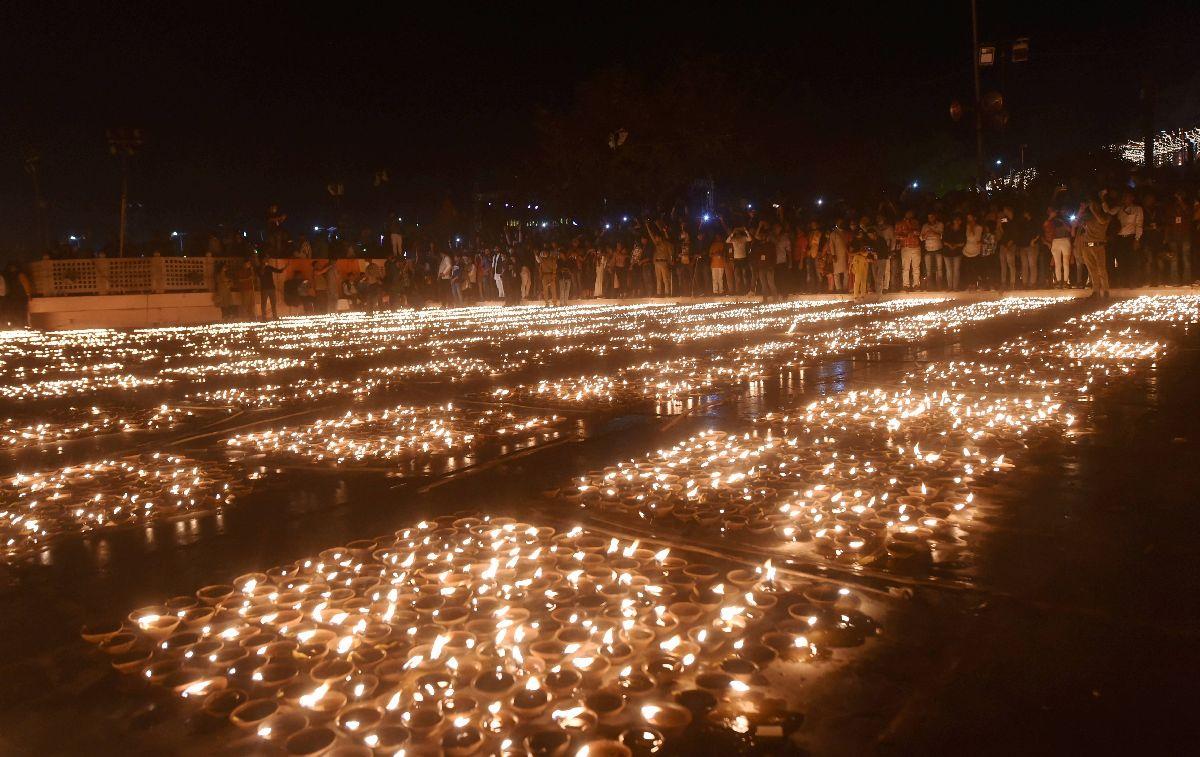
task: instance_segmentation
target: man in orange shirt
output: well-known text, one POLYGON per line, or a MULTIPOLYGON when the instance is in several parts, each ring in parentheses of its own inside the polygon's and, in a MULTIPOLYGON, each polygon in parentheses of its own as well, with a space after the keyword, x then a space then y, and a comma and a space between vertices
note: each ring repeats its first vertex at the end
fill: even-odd
POLYGON ((719 234, 714 236, 709 248, 709 253, 714 295, 722 295, 726 293, 725 282, 726 263, 725 250, 725 245, 719 234))
POLYGON ((904 288, 909 291, 920 285, 921 277, 921 250, 920 227, 916 220, 914 211, 907 210, 903 219, 896 224, 895 235, 901 249, 901 277, 904 288))

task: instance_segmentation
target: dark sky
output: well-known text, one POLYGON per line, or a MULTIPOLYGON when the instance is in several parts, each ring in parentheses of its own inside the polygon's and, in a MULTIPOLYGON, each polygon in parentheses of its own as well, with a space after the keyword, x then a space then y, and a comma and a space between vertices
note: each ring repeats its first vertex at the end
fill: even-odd
MULTIPOLYGON (((415 3, 389 4, 372 13, 302 3, 8 4, 0 12, 9 92, 1 128, 0 203, 6 220, 0 239, 10 244, 26 235, 32 190, 20 163, 23 146, 36 144, 54 229, 61 235, 80 227, 101 235, 119 183, 116 161, 107 154, 105 127, 128 124, 144 128, 148 141, 135 162, 133 195, 160 224, 185 224, 259 218, 268 201, 282 200, 293 212, 319 216, 324 184, 335 176, 365 187, 374 169, 388 167, 395 185, 422 196, 504 185, 536 156, 535 111, 567 109, 580 82, 616 64, 651 80, 678 60, 717 59, 750 88, 771 128, 754 130, 779 155, 799 144, 797 163, 810 180, 836 174, 838 154, 887 151, 942 131, 958 134, 945 113, 952 98, 970 99, 969 2, 850 3, 767 6, 516 4, 465 5, 451 13, 425 13, 415 3)), ((993 141, 988 151, 1008 155, 1019 142, 1044 155, 1123 135, 1136 124, 1138 83, 1148 71, 1167 94, 1196 81, 1198 12, 1192 4, 1091 4, 980 0, 981 39, 1031 38, 1033 61, 1022 67, 1008 66, 1002 83, 1013 116, 1009 133, 993 141)))

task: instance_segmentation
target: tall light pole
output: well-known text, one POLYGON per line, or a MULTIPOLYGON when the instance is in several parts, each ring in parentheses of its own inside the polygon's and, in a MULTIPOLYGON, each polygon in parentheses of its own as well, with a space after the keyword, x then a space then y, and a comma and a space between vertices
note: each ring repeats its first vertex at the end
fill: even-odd
POLYGON ((24 156, 24 167, 26 172, 31 178, 34 193, 35 219, 37 230, 38 241, 42 248, 41 253, 49 252, 49 243, 48 226, 46 216, 46 204, 41 193, 39 177, 40 154, 34 148, 26 148, 24 156))
POLYGON ((976 141, 976 174, 977 188, 982 191, 984 184, 983 134, 981 91, 977 7, 977 0, 971 0, 972 48, 972 67, 974 82, 974 110, 976 141))
POLYGON ((118 257, 124 257, 128 196, 128 167, 129 159, 142 143, 142 134, 140 129, 119 128, 109 129, 106 133, 112 154, 120 157, 121 161, 122 178, 121 201, 119 219, 119 240, 118 257))

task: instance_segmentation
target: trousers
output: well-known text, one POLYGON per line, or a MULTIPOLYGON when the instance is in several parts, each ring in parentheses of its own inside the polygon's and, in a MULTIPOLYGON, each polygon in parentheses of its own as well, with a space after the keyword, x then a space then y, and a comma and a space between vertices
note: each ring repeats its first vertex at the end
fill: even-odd
POLYGON ((907 288, 912 287, 919 287, 921 275, 920 269, 921 263, 921 250, 918 248, 902 248, 901 253, 901 270, 902 286, 907 288))

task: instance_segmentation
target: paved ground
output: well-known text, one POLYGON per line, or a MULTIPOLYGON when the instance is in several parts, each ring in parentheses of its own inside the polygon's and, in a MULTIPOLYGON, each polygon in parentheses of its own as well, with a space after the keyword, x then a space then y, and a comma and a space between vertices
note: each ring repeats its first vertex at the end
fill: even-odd
MULTIPOLYGON (((1050 440, 1030 452, 1018 471, 989 493, 990 505, 971 569, 959 577, 863 574, 858 582, 889 597, 882 635, 847 657, 835 675, 816 676, 799 692, 806 719, 795 748, 814 754, 911 753, 1180 749, 1198 734, 1190 706, 1200 694, 1200 584, 1196 527, 1200 353, 1193 333, 1150 375, 1092 407, 1091 431, 1080 441, 1050 440)), ((788 392, 773 388, 676 420, 640 414, 589 417, 564 442, 457 477, 429 491, 375 474, 336 475, 295 472, 273 478, 243 505, 222 514, 59 543, 38 561, 4 571, 0 588, 0 751, 7 753, 175 753, 185 734, 197 752, 207 752, 220 742, 111 672, 77 636, 81 624, 358 538, 401 528, 430 515, 467 509, 556 516, 540 493, 571 474, 660 448, 701 428, 731 424, 740 410, 796 403, 848 384, 888 382, 914 363, 990 343, 1094 306, 1077 302, 993 328, 981 325, 960 339, 815 362, 788 392)), ((107 443, 85 440, 65 453, 85 457, 107 443)), ((423 398, 454 389, 425 386, 423 398)))

